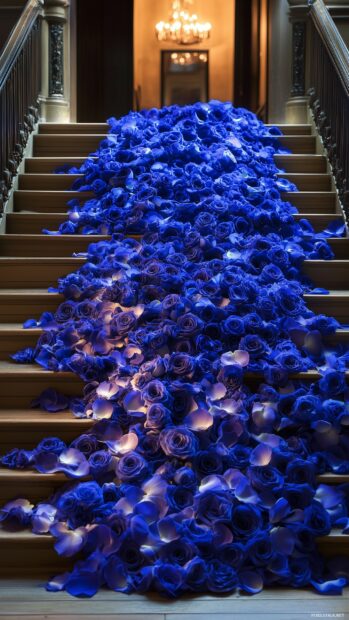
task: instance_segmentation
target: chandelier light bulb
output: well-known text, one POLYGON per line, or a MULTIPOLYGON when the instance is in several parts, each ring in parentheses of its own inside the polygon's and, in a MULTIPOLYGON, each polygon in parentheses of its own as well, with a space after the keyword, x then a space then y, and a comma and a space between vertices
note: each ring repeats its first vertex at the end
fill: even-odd
POLYGON ((157 37, 159 41, 167 41, 182 45, 190 45, 198 43, 209 38, 212 27, 211 22, 200 22, 196 13, 191 14, 185 7, 189 2, 189 0, 175 0, 172 4, 172 10, 168 21, 161 21, 156 24, 155 28, 157 37))

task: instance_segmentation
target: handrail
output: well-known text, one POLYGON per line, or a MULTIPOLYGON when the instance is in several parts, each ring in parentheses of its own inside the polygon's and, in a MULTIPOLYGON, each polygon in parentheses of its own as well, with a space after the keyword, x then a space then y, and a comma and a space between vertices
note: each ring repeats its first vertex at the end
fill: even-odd
POLYGON ((0 92, 3 87, 10 71, 23 47, 28 35, 32 28, 41 10, 43 0, 28 0, 19 19, 10 36, 0 56, 0 92))
POLYGON ((41 38, 42 0, 28 0, 18 21, 10 36, 0 57, 0 202, 0 218, 9 197, 9 194, 26 146, 28 138, 39 118, 39 98, 41 86, 41 38))
POLYGON ((315 0, 311 4, 309 13, 320 36, 330 56, 337 71, 343 86, 349 97, 349 51, 340 34, 338 29, 323 0, 315 0))
POLYGON ((323 142, 332 170, 341 204, 348 224, 349 222, 349 52, 323 0, 308 1, 311 6, 309 12, 309 26, 310 42, 309 65, 310 95, 309 104, 313 113, 313 118, 323 142))

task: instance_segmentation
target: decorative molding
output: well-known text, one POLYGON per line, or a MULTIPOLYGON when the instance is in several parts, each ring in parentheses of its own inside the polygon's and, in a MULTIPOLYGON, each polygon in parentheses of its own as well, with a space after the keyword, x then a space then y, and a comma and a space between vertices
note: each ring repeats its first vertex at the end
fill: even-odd
POLYGON ((294 21, 292 24, 292 81, 291 96, 301 96, 305 94, 305 52, 306 30, 306 21, 294 21))
POLYGON ((49 24, 49 96, 59 97, 63 97, 64 93, 64 27, 62 23, 57 23, 53 22, 49 24))
POLYGON ((309 97, 309 104, 312 111, 315 123, 320 136, 321 136, 332 170, 333 175, 340 200, 341 201, 347 222, 349 221, 349 196, 348 179, 345 178, 345 173, 342 166, 337 145, 333 136, 332 130, 330 122, 321 106, 320 101, 314 88, 311 88, 308 93, 309 97))

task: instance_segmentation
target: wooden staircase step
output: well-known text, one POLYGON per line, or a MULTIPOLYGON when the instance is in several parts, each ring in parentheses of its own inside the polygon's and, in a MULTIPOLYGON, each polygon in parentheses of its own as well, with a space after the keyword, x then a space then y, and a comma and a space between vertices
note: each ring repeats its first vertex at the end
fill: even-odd
MULTIPOLYGON (((106 134, 39 134, 33 135, 33 155, 40 157, 54 156, 69 157, 77 157, 86 156, 96 151, 101 141, 106 138, 106 134)), ((278 144, 279 144, 285 149, 296 154, 315 154, 316 150, 316 140, 315 136, 309 135, 286 135, 269 139, 278 144)))
MULTIPOLYGON (((286 155, 275 155, 274 158, 276 164, 280 169, 290 173, 325 173, 327 170, 327 163, 325 155, 315 154, 304 154, 302 155, 288 154, 286 155)), ((57 167, 61 164, 58 163, 56 167, 57 167)))
POLYGON ((300 173, 279 173, 279 177, 288 179, 291 182, 295 184, 300 191, 330 191, 332 184, 332 178, 330 174, 324 173, 300 173))
MULTIPOLYGON (((80 268, 85 263, 85 258, 81 257, 8 257, 0 256, 0 288, 8 288, 11 286, 27 288, 27 286, 40 287, 50 286, 55 283, 57 279, 80 268)), ((348 288, 348 275, 349 261, 335 259, 330 261, 316 260, 308 260, 304 261, 303 268, 304 273, 310 278, 316 287, 327 287, 331 286, 340 290, 348 288)))
POLYGON ((344 290, 348 289, 348 279, 349 261, 345 260, 337 260, 335 259, 330 261, 314 260, 306 260, 303 265, 303 271, 312 281, 316 287, 322 287, 326 288, 333 287, 339 290, 344 290))
MULTIPOLYGON (((277 124, 278 128, 282 131, 283 135, 312 135, 312 128, 310 124, 277 124)), ((266 127, 273 127, 276 125, 267 124, 266 127)))
MULTIPOLYGON (((92 192, 81 192, 70 190, 60 190, 16 190, 14 193, 14 212, 33 212, 50 213, 54 212, 59 213, 66 213, 68 209, 67 202, 73 199, 78 199, 81 203, 95 196, 92 192)), ((316 214, 323 213, 334 213, 336 208, 336 193, 329 191, 300 191, 298 192, 283 192, 281 195, 283 200, 290 202, 302 213, 312 213, 316 214)), ((58 176, 65 176, 70 177, 70 175, 43 175, 54 179, 58 176)), ((295 175, 280 175, 284 177, 287 176, 295 177, 295 175)))
POLYGON ((9 360, 11 355, 17 351, 29 347, 34 347, 36 344, 38 339, 42 333, 41 328, 24 329, 21 324, 13 323, 0 323, 0 360, 9 360))
POLYGON ((37 134, 33 136, 33 156, 60 156, 64 157, 77 156, 86 156, 96 151, 101 141, 107 138, 105 134, 47 134, 37 134))
MULTIPOLYGON (((50 436, 58 436, 69 445, 78 435, 88 431, 93 424, 93 420, 89 418, 76 418, 72 412, 67 410, 53 413, 41 410, 33 409, 24 409, 22 410, 0 410, 0 453, 3 454, 15 447, 26 449, 32 449, 44 438, 50 436)), ((0 496, 2 496, 2 481, 0 472, 0 496)))
POLYGON ((76 180, 83 178, 83 174, 41 174, 37 173, 33 174, 26 174, 19 174, 18 179, 18 184, 19 190, 69 190, 76 180))
MULTIPOLYGON (((45 174, 33 173, 29 174, 19 174, 18 184, 19 190, 69 190, 76 180, 83 178, 83 174, 45 174)), ((287 179, 296 184, 297 188, 302 191, 329 191, 331 188, 331 176, 327 173, 287 173, 281 172, 279 176, 287 179)))
MULTIPOLYGON (((11 359, 11 355, 18 351, 27 347, 35 347, 42 332, 41 328, 23 328, 22 323, 10 322, 5 323, 0 323, 0 360, 5 360, 9 361, 11 359)), ((349 344, 349 329, 341 328, 336 333, 326 336, 325 343, 330 346, 340 344, 349 344)))
POLYGON ((275 142, 279 144, 284 148, 295 154, 316 154, 316 137, 311 135, 286 135, 275 139, 275 142))
POLYGON ((305 213, 301 213, 294 216, 297 221, 304 219, 308 220, 311 224, 315 232, 320 232, 326 229, 331 223, 335 221, 339 223, 343 222, 343 216, 340 214, 323 214, 305 213))
POLYGON ((337 196, 335 191, 299 191, 297 192, 283 192, 282 195, 283 200, 289 202, 298 208, 298 210, 304 213, 309 212, 320 213, 324 212, 330 213, 335 211, 336 205, 336 200, 337 196))
MULTIPOLYGON (((24 211, 29 212, 39 212, 44 213, 59 212, 66 213, 68 209, 67 202, 73 199, 78 199, 81 203, 94 196, 93 192, 81 192, 56 189, 58 190, 15 190, 14 195, 14 212, 20 212, 24 211)), ((59 175, 43 175, 54 179, 61 176, 59 175)), ((71 176, 69 175, 62 175, 63 176, 71 176)))
MULTIPOLYGON (((43 474, 33 470, 18 470, 3 468, 0 467, 0 506, 9 501, 19 498, 25 498, 32 502, 47 500, 54 493, 66 484, 68 485, 77 481, 60 472, 52 474, 43 474)), ((318 484, 325 484, 335 486, 349 483, 349 475, 324 474, 317 477, 318 484)), ((85 425, 85 430, 81 425, 74 428, 76 432, 75 437, 81 432, 82 433, 91 426, 91 421, 89 426, 85 425)), ((57 431, 54 436, 64 439, 61 434, 57 431)), ((85 480, 90 477, 86 476, 85 480)))
MULTIPOLYGON (((31 470, 13 470, 0 468, 0 505, 17 498, 25 498, 34 503, 39 501, 48 500, 55 492, 66 484, 74 483, 74 479, 67 477, 64 473, 44 474, 31 470)), ((77 433, 76 437, 79 432, 77 428, 77 433)))
MULTIPOLYGON (((108 131, 109 125, 106 123, 50 123, 39 123, 39 134, 72 134, 100 134, 108 131)), ((309 135, 313 132, 310 124, 279 124, 278 126, 284 135, 291 135, 295 134, 300 135, 309 135)), ((273 127, 276 125, 267 124, 266 127, 273 127)))
MULTIPOLYGON (((43 234, 26 234, 22 234, 0 235, 0 256, 26 256, 26 257, 43 255, 50 257, 70 256, 75 253, 85 252, 91 243, 96 243, 107 240, 111 236, 103 235, 60 235, 54 236, 43 234)), ((332 249, 337 259, 349 259, 349 238, 329 238, 328 242, 332 249)), ((141 238, 137 235, 128 235, 132 238, 141 238)))
POLYGON ((53 236, 42 234, 14 234, 12 235, 0 234, 0 256, 37 257, 44 255, 48 257, 57 257, 70 256, 74 253, 85 252, 90 244, 106 240, 111 237, 103 235, 65 235, 53 236))
POLYGON ((335 318, 344 325, 349 326, 349 290, 341 291, 337 291, 331 290, 329 295, 306 294, 304 297, 308 307, 316 314, 324 314, 335 318))
MULTIPOLYGON (((52 122, 50 123, 39 123, 38 130, 40 134, 97 134, 99 135, 108 132, 109 126, 106 122, 94 123, 58 123, 52 122)), ((308 125, 301 126, 299 127, 304 127, 304 132, 308 132, 308 125)))
MULTIPOLYGON (((55 293, 50 293, 44 288, 40 289, 36 287, 31 289, 0 288, 0 322, 5 323, 20 323, 30 318, 38 318, 44 310, 53 312, 64 299, 62 295, 55 293)), ((308 306, 313 312, 325 314, 332 316, 345 325, 349 324, 349 291, 335 291, 331 290, 329 295, 322 295, 306 294, 304 297, 308 306)))
MULTIPOLYGON (((276 165, 286 172, 295 173, 323 173, 327 171, 327 165, 326 156, 319 154, 289 154, 274 156, 276 165)), ((50 157, 30 157, 25 159, 25 173, 53 173, 59 168, 63 166, 78 167, 82 165, 85 160, 85 157, 63 157, 54 156, 50 157)))
POLYGON ((65 157, 53 156, 51 157, 29 157, 25 159, 24 166, 25 173, 29 173, 42 174, 42 173, 51 174, 55 172, 59 168, 63 166, 69 165, 71 167, 78 167, 82 165, 85 160, 85 157, 65 157))
MULTIPOLYGON (((72 566, 72 560, 68 558, 63 558, 56 553, 53 547, 53 538, 49 535, 36 535, 29 531, 15 531, 13 532, 0 529, 0 576, 11 577, 26 577, 41 576, 47 578, 65 570, 72 566)), ((28 609, 28 602, 23 607, 22 611, 26 613, 28 609)), ((15 613, 19 612, 17 605, 15 613)), ((4 609, 4 604, 1 604, 2 610, 4 609)), ((38 616, 32 616, 33 619, 38 616)))
POLYGON ((22 323, 29 318, 38 318, 44 310, 54 312, 58 305, 64 300, 63 296, 57 293, 50 293, 44 288, 40 289, 36 287, 28 289, 17 289, 11 288, 5 289, 0 289, 0 322, 7 323, 22 323))
MULTIPOLYGON (((20 212, 22 213, 8 213, 6 217, 6 232, 9 234, 40 234, 45 229, 52 231, 57 231, 61 223, 65 222, 67 218, 66 213, 60 212, 42 213, 38 212, 28 213, 20 212)), ((320 232, 326 228, 331 222, 335 220, 339 222, 343 220, 342 215, 334 213, 316 213, 306 212, 293 215, 297 221, 304 218, 309 220, 316 232, 320 232)))
POLYGON ((17 364, 10 362, 0 361, 0 409, 24 409, 30 407, 32 400, 38 397, 42 391, 50 387, 69 396, 82 396, 83 383, 75 374, 68 372, 58 372, 48 371, 37 365, 17 364))
POLYGON ((82 266, 85 261, 85 258, 69 257, 44 257, 0 257, 0 288, 8 288, 12 286, 20 288, 29 286, 38 287, 43 287, 56 284, 57 280, 61 277, 70 273, 82 266))
MULTIPOLYGON (((62 558, 55 553, 53 547, 54 540, 50 534, 38 535, 28 531, 10 532, 1 528, 0 533, 0 575, 6 578, 13 576, 20 577, 41 575, 56 574, 66 569, 73 564, 74 559, 62 558)), ((349 550, 349 536, 344 535, 338 530, 333 530, 326 536, 322 536, 317 539, 317 548, 326 556, 345 555, 349 550)), ((130 604, 132 608, 138 603, 137 609, 140 615, 144 614, 144 601, 131 602, 131 597, 123 608, 124 613, 129 614, 130 604)), ((217 605, 217 601, 213 601, 214 605, 210 605, 211 601, 205 601, 205 609, 209 608, 214 616, 214 609, 217 605)), ((87 614, 92 613, 91 605, 94 603, 88 600, 88 604, 85 608, 87 614)), ((332 601, 330 610, 344 609, 336 604, 332 601)), ((115 614, 115 600, 109 606, 110 613, 115 614)), ((70 618, 72 602, 70 600, 66 612, 70 618)), ((28 612, 28 602, 21 606, 23 612, 28 612)), ((321 609, 315 606, 312 600, 312 609, 321 609)), ((275 601, 273 601, 273 612, 275 616, 275 601)), ((53 603, 49 601, 50 610, 53 603)), ((118 611, 120 611, 120 603, 118 603, 118 611)), ((19 605, 15 608, 19 613, 19 605)), ((241 610, 243 615, 246 610, 241 610)), ((105 610, 106 602, 103 603, 105 610)), ((231 610, 231 601, 229 607, 231 610)))
MULTIPOLYGON (((46 370, 35 364, 17 364, 10 362, 0 361, 0 409, 8 408, 13 409, 24 408, 30 405, 31 399, 36 398, 46 387, 51 387, 63 392, 68 395, 81 395, 82 391, 83 383, 76 375, 70 372, 55 372, 46 370), (21 385, 21 393, 18 392, 18 385, 21 385)), ((321 375, 317 370, 309 370, 309 371, 290 374, 290 380, 299 380, 307 382, 314 382, 320 379, 321 375)), ((260 373, 246 373, 244 377, 246 383, 252 387, 260 384, 262 377, 260 373)), ((346 378, 349 382, 349 371, 346 371, 346 378)))

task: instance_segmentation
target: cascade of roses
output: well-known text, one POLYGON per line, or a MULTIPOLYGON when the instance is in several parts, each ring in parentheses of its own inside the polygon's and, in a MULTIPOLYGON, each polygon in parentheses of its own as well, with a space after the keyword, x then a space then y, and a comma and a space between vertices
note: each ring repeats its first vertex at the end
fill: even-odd
POLYGON ((317 476, 326 472, 349 473, 349 418, 345 372, 349 365, 348 347, 331 344, 330 336, 339 326, 335 319, 311 312, 302 295, 311 290, 324 295, 301 273, 304 259, 331 259, 333 255, 326 238, 344 235, 344 225, 333 224, 317 235, 307 220, 293 218, 297 208, 281 199, 281 192, 297 189, 279 175, 272 156, 283 151, 277 142, 278 129, 265 127, 251 112, 212 100, 209 104, 148 110, 109 120, 110 131, 93 158, 89 157, 79 170, 67 167, 59 171, 84 174, 73 188, 94 193, 88 201, 71 200, 66 220, 54 234, 107 234, 110 239, 89 245, 82 268, 60 280, 56 289, 66 297, 54 313, 44 312, 39 320, 29 319, 24 327, 40 326, 43 330, 36 346, 14 354, 16 362, 37 363, 50 370, 75 372, 86 384, 81 398, 70 398, 51 389, 40 394, 34 404, 50 412, 68 409, 76 416, 91 418, 91 430, 77 437, 69 446, 58 437, 48 437, 31 450, 15 449, 1 457, 1 464, 10 468, 33 468, 41 473, 65 472, 68 483, 43 503, 34 504, 17 498, 0 509, 2 527, 29 528, 37 534, 52 533, 58 553, 68 557, 81 554, 71 571, 49 581, 48 590, 65 590, 76 596, 93 596, 102 585, 126 593, 156 590, 175 597, 185 592, 228 592, 238 588, 251 594, 275 583, 299 588, 311 584, 321 593, 341 592, 349 576, 349 558, 321 558, 315 540, 336 528, 348 534, 349 485, 329 486, 317 482, 317 476), (295 375, 313 369, 321 374, 319 381, 300 380, 295 375))

